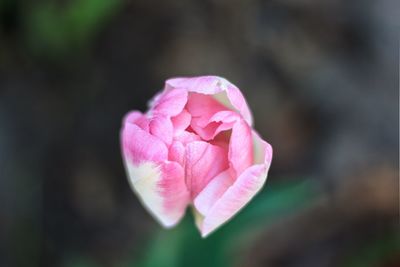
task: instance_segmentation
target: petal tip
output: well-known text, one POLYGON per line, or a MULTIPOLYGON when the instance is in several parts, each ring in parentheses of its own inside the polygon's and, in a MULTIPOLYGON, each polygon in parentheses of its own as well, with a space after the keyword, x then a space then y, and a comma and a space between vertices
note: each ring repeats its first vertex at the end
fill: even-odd
POLYGON ((204 239, 208 237, 210 233, 208 232, 201 232, 200 230, 201 238, 203 238, 204 239))

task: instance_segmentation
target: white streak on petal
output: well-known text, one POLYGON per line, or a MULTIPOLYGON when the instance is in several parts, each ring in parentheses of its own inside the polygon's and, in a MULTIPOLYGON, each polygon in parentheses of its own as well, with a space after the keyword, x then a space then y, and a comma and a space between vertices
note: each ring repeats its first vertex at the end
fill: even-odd
POLYGON ((160 180, 162 178, 162 174, 160 170, 161 166, 150 162, 144 162, 136 166, 128 161, 124 162, 128 173, 128 179, 133 190, 136 193, 143 205, 156 220, 162 225, 167 228, 173 227, 180 219, 182 216, 175 213, 166 211, 164 205, 166 199, 162 197, 159 186, 160 180))

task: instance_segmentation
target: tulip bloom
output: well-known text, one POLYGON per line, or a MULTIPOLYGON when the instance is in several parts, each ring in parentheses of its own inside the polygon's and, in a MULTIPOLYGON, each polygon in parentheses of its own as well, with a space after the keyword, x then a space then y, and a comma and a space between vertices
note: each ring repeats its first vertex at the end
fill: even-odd
POLYGON ((228 220, 249 202, 262 187, 265 182, 272 158, 272 147, 259 136, 252 127, 252 116, 248 106, 240 90, 225 79, 214 76, 203 76, 190 78, 176 78, 167 80, 163 91, 156 95, 149 105, 149 111, 144 114, 138 111, 132 111, 125 116, 121 133, 122 153, 130 185, 148 211, 165 227, 172 227, 178 223, 185 213, 187 207, 192 206, 197 227, 204 238, 228 220))

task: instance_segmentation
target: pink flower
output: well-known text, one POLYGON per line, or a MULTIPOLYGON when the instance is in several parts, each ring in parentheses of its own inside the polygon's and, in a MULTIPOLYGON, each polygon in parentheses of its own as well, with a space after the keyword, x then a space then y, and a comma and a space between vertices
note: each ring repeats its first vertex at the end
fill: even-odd
POLYGON ((183 216, 187 207, 192 206, 197 226, 203 238, 228 220, 249 202, 262 187, 266 179, 272 158, 272 147, 259 136, 252 128, 252 116, 245 100, 239 89, 225 79, 214 76, 203 76, 190 78, 175 78, 166 81, 164 90, 151 101, 149 111, 143 114, 138 111, 132 111, 125 116, 121 133, 121 139, 124 162, 131 186, 150 213, 165 227, 171 227, 177 224, 183 216))

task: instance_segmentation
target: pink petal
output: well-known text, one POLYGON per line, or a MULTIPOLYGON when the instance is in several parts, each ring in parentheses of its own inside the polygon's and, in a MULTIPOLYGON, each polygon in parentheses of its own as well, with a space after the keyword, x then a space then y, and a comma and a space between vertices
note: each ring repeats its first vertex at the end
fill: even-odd
POLYGON ((202 139, 206 140, 210 140, 214 137, 215 131, 219 126, 219 123, 211 123, 210 120, 214 115, 214 114, 227 109, 217 101, 210 96, 202 94, 192 93, 189 96, 188 102, 186 107, 192 118, 190 126, 202 139))
POLYGON ((121 137, 121 143, 122 147, 123 155, 134 163, 136 164, 144 161, 159 162, 166 160, 168 155, 168 151, 166 146, 161 140, 138 127, 136 124, 126 123, 122 130, 121 137))
POLYGON ((138 196, 146 209, 165 227, 172 227, 182 218, 189 202, 189 197, 190 195, 185 184, 183 168, 178 163, 172 162, 165 162, 159 165, 149 162, 143 162, 137 165, 132 164, 129 160, 126 163, 130 183, 134 191, 138 196))
POLYGON ((193 118, 197 118, 197 123, 199 127, 203 127, 208 124, 211 117, 216 113, 221 111, 228 110, 228 109, 212 97, 208 95, 201 94, 195 93, 191 93, 188 99, 186 108, 193 118))
POLYGON ((191 142, 198 141, 202 140, 201 139, 198 135, 192 132, 187 131, 183 131, 180 135, 176 136, 175 135, 175 140, 180 142, 185 145, 191 142))
POLYGON ((172 123, 170 119, 162 115, 156 115, 150 120, 149 125, 149 130, 152 135, 157 137, 164 142, 168 146, 171 144, 173 136, 173 127, 172 123))
POLYGON ((217 129, 219 129, 221 125, 221 123, 213 122, 209 123, 206 127, 202 127, 198 126, 197 121, 198 121, 196 118, 192 120, 191 128, 192 126, 192 128, 198 136, 199 136, 204 140, 209 141, 213 139, 213 138, 217 133, 217 129))
POLYGON ((190 199, 190 194, 187 188, 184 175, 184 170, 182 166, 175 162, 166 162, 161 166, 162 178, 158 183, 160 195, 164 198, 163 207, 165 212, 170 218, 174 218, 174 224, 183 217, 185 211, 190 199))
POLYGON ((179 163, 182 166, 184 166, 185 162, 185 147, 181 142, 177 141, 173 141, 169 149, 169 153, 168 158, 171 162, 172 161, 179 163))
POLYGON ((229 123, 233 123, 240 119, 240 116, 235 112, 228 110, 223 110, 225 111, 221 111, 217 112, 210 117, 209 121, 220 122, 229 123))
POLYGON ((222 111, 215 113, 208 121, 209 123, 203 128, 198 130, 198 132, 202 132, 202 136, 208 137, 204 140, 210 140, 214 141, 217 135, 224 131, 231 130, 236 122, 237 121, 241 119, 239 115, 235 112, 231 111, 222 111))
POLYGON ((232 184, 234 180, 231 176, 229 170, 225 170, 213 178, 206 186, 198 195, 194 200, 194 205, 198 212, 200 212, 204 217, 208 213, 209 209, 216 203, 225 192, 232 184))
POLYGON ((205 140, 209 140, 213 139, 216 135, 222 131, 227 130, 232 128, 234 121, 241 117, 234 111, 229 110, 215 99, 208 95, 201 94, 195 93, 190 93, 187 105, 187 109, 192 116, 191 127, 201 138, 205 140))
POLYGON ((176 116, 171 118, 172 124, 173 122, 174 133, 175 135, 179 135, 185 130, 189 127, 191 120, 191 116, 189 112, 185 109, 183 109, 181 113, 180 113, 176 116))
POLYGON ((198 135, 204 140, 211 141, 219 134, 224 131, 231 130, 236 120, 240 120, 240 116, 236 113, 232 111, 227 111, 225 110, 217 112, 210 117, 206 119, 205 117, 195 118, 192 121, 191 126, 198 135), (203 124, 205 126, 199 126, 203 124), (200 123, 197 121, 201 121, 200 123))
POLYGON ((186 147, 186 183, 188 187, 192 194, 192 197, 195 198, 204 187, 209 183, 211 179, 224 170, 228 168, 227 154, 225 150, 219 146, 213 145, 203 141, 196 141, 189 143, 186 147))
POLYGON ((201 222, 199 222, 200 227, 200 231, 203 237, 205 237, 232 217, 251 200, 254 196, 262 187, 266 179, 267 171, 265 165, 259 164, 261 165, 254 165, 244 171, 231 187, 229 187, 221 197, 208 211, 201 222))
POLYGON ((225 106, 232 110, 236 110, 240 112, 240 113, 249 124, 252 125, 252 116, 247 104, 242 94, 238 88, 225 79, 220 77, 214 76, 199 76, 201 77, 183 78, 176 78, 167 80, 165 88, 168 90, 173 89, 182 89, 186 90, 190 92, 194 92, 204 94, 211 95, 221 103, 225 106))
POLYGON ((144 115, 139 111, 132 111, 130 112, 129 112, 124 116, 123 121, 123 125, 127 123, 134 123, 144 115))
POLYGON ((135 124, 145 131, 147 131, 149 130, 148 123, 149 125, 149 120, 145 115, 138 111, 130 111, 123 119, 123 125, 128 124, 135 124))
POLYGON ((237 177, 246 169, 253 164, 253 140, 251 130, 245 121, 239 120, 233 125, 232 132, 229 144, 229 152, 228 156, 230 165, 235 172, 237 177))
POLYGON ((162 94, 156 97, 156 98, 151 105, 153 106, 151 110, 155 114, 162 114, 166 116, 175 116, 179 114, 183 109, 186 104, 187 100, 188 92, 185 90, 174 89, 170 90, 164 90, 162 94))
POLYGON ((268 171, 272 160, 272 148, 268 143, 261 139, 257 133, 253 130, 252 134, 253 146, 253 153, 254 165, 246 169, 242 173, 227 190, 228 182, 222 177, 218 177, 218 180, 210 182, 205 189, 205 193, 201 192, 195 202, 196 214, 196 223, 203 237, 208 235, 232 217, 251 200, 254 196, 262 187, 266 180, 268 171), (210 195, 213 200, 206 200, 210 195), (223 181, 218 181, 220 178, 223 181), (220 193, 224 191, 222 195, 220 193))

